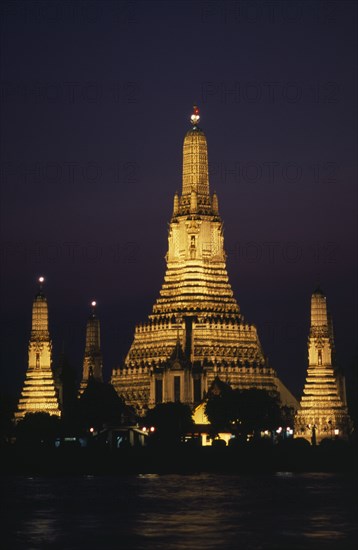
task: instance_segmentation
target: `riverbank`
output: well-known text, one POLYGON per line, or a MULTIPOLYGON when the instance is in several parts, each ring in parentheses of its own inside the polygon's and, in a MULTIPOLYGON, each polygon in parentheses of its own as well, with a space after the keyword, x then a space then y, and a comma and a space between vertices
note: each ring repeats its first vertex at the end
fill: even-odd
POLYGON ((267 473, 283 471, 298 472, 312 472, 357 473, 357 455, 356 448, 352 446, 310 447, 298 448, 294 446, 288 447, 257 445, 249 445, 238 448, 225 447, 221 448, 204 447, 192 448, 185 444, 171 447, 143 447, 112 450, 104 448, 49 448, 31 449, 12 446, 1 449, 2 474, 56 475, 69 474, 87 475, 153 473, 197 473, 206 472, 229 473, 267 473))

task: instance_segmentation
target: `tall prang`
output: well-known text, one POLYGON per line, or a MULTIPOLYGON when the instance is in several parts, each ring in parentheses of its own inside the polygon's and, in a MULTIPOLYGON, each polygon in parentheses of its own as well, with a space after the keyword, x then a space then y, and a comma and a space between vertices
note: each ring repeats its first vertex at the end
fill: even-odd
POLYGON ((96 314, 96 309, 97 303, 93 300, 91 303, 91 312, 87 321, 85 351, 84 356, 82 378, 80 386, 80 393, 82 393, 87 386, 89 378, 92 377, 96 380, 102 382, 103 378, 102 369, 103 371, 103 364, 100 340, 100 322, 96 314))
POLYGON ((352 428, 352 424, 348 414, 344 378, 336 366, 334 341, 332 321, 327 312, 326 298, 320 289, 316 289, 311 298, 311 323, 308 341, 308 365, 306 381, 300 403, 300 407, 295 416, 295 437, 303 437, 309 440, 314 444, 319 443, 322 439, 336 437, 347 438, 352 428))
POLYGON ((48 326, 48 307, 46 298, 43 292, 43 286, 44 278, 40 276, 39 281, 40 285, 39 290, 34 298, 32 310, 32 327, 28 350, 28 367, 21 396, 19 400, 17 410, 15 414, 15 420, 19 421, 28 413, 46 412, 51 415, 61 416, 52 367, 52 346, 48 326))
POLYGON ((246 388, 256 387, 280 393, 283 403, 298 406, 297 402, 280 381, 273 369, 269 367, 263 353, 255 326, 245 323, 230 285, 226 268, 226 255, 224 249, 223 224, 219 214, 217 193, 210 194, 207 143, 205 135, 199 125, 199 110, 195 105, 191 119, 192 127, 185 135, 183 149, 182 192, 174 194, 173 211, 169 227, 165 277, 160 294, 147 321, 136 326, 134 340, 122 366, 112 372, 112 383, 121 397, 141 414, 149 407, 164 401, 180 401, 192 405, 199 403, 217 376, 230 383, 233 387, 246 388))

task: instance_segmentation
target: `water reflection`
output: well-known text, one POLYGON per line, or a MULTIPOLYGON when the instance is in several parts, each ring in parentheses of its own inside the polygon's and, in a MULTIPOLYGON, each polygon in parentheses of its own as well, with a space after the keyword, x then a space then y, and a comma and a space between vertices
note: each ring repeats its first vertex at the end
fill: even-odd
POLYGON ((51 478, 41 477, 37 478, 15 477, 2 479, 3 521, 6 528, 3 546, 6 550, 51 548, 71 550, 80 549, 173 549, 191 548, 285 549, 356 548, 356 495, 353 480, 348 477, 330 474, 295 474, 281 472, 276 475, 217 475, 213 474, 183 475, 93 476, 51 478))
POLYGON ((34 514, 32 518, 24 522, 23 534, 28 536, 29 542, 31 544, 37 545, 45 543, 55 543, 57 534, 56 519, 54 518, 53 509, 48 512, 43 512, 38 514, 34 514))

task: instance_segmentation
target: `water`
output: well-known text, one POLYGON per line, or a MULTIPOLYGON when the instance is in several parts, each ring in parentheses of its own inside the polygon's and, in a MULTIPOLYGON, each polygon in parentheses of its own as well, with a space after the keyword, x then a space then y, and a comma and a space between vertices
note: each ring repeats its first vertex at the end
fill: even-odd
POLYGON ((239 549, 348 549, 357 547, 357 512, 356 485, 352 475, 279 473, 270 475, 220 475, 216 474, 182 475, 86 476, 40 477, 13 476, 1 479, 1 515, 2 523, 1 550, 12 550, 137 549, 239 549))

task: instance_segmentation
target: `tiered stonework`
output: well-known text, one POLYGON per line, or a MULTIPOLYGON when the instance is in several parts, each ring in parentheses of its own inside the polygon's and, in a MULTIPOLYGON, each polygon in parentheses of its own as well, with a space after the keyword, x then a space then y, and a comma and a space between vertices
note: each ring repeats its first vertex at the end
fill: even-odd
MULTIPOLYGON (((183 171, 182 194, 175 193, 172 218, 170 222, 166 260, 167 266, 163 286, 147 322, 136 326, 134 340, 122 367, 113 371, 111 382, 127 403, 143 413, 147 407, 163 401, 180 401, 193 405, 201 401, 205 392, 217 376, 235 387, 244 388, 255 387, 279 392, 283 385, 278 381, 275 371, 267 365, 259 340, 255 326, 245 323, 231 289, 226 268, 222 221, 219 215, 217 194, 210 195, 209 186, 207 145, 205 134, 197 125, 199 119, 197 107, 192 117, 193 126, 185 135, 183 150, 183 171)), ((296 400, 289 393, 288 399, 294 407, 296 400)))
POLYGON ((86 387, 91 376, 96 380, 102 382, 103 378, 102 374, 103 366, 102 356, 100 342, 100 322, 96 315, 96 302, 92 302, 92 310, 87 322, 86 333, 86 339, 82 379, 80 387, 80 393, 82 393, 86 387))
MULTIPOLYGON (((40 285, 40 289, 35 297, 32 310, 32 328, 28 351, 28 367, 22 392, 15 415, 16 422, 20 420, 28 413, 46 412, 52 415, 60 416, 61 414, 53 376, 51 355, 52 347, 48 327, 48 310, 47 301, 40 285)), ((43 278, 40 278, 40 282, 43 283, 43 278)))
POLYGON ((309 362, 306 381, 300 404, 300 408, 296 414, 295 421, 295 436, 305 438, 317 444, 324 438, 347 437, 351 429, 351 423, 347 409, 344 378, 335 366, 333 330, 331 321, 327 314, 326 298, 318 288, 311 297, 311 325, 308 343, 308 350, 309 362))

